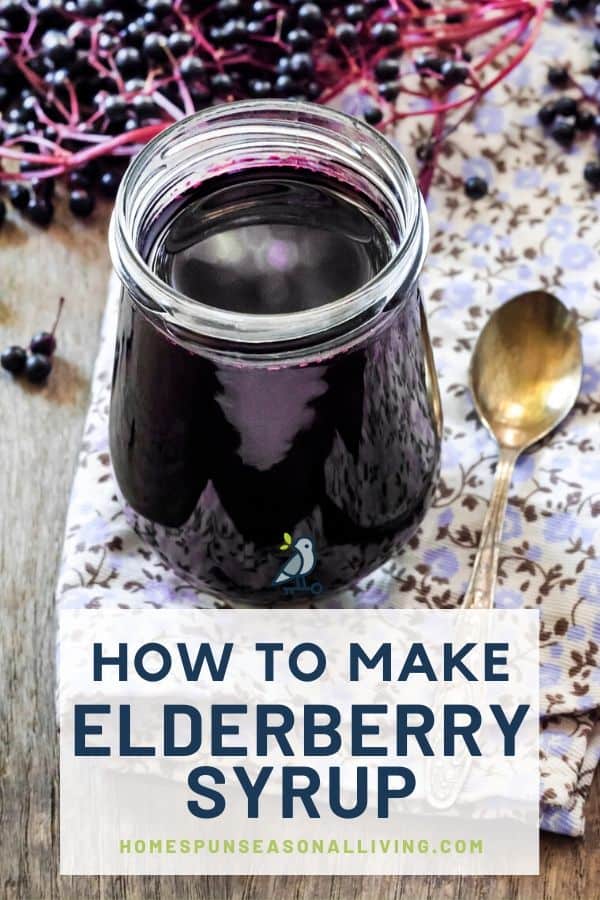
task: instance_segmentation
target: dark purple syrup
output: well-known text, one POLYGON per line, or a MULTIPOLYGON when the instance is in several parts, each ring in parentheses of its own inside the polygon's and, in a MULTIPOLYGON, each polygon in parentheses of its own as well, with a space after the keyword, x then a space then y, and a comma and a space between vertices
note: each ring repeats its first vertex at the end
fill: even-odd
POLYGON ((185 205, 177 210, 154 241, 150 256, 152 267, 161 278, 188 297, 219 308, 255 314, 285 313, 313 308, 343 297, 368 283, 389 260, 394 245, 381 220, 361 196, 317 175, 308 180, 299 174, 275 171, 260 176, 244 174, 220 182, 220 186, 191 197, 185 205))
MULTIPOLYGON (((159 548, 171 565, 210 588, 236 599, 284 599, 282 587, 271 583, 288 555, 279 549, 284 533, 313 539, 317 561, 304 589, 318 582, 325 591, 347 586, 382 562, 411 536, 423 515, 433 487, 440 447, 426 385, 419 301, 415 292, 391 305, 361 342, 326 355, 272 362, 257 359, 217 357, 201 348, 192 352, 164 335, 126 296, 121 306, 111 409, 111 452, 117 478, 137 528, 159 548)), ((395 242, 388 226, 369 201, 346 186, 312 173, 273 169, 217 179, 181 200, 154 229, 144 253, 157 274, 188 297, 218 308, 253 313, 286 313, 326 304, 366 285, 390 258, 395 242)), ((302 583, 295 584, 302 600, 302 583)))

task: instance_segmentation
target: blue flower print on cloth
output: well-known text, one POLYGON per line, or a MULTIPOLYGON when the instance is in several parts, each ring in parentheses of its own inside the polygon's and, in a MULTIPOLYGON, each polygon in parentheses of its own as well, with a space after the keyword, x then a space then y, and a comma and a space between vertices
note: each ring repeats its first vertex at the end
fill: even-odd
MULTIPOLYGON (((442 153, 442 165, 430 193, 431 235, 430 253, 422 281, 441 386, 445 426, 441 476, 434 502, 420 530, 403 553, 334 603, 338 606, 384 606, 447 608, 459 603, 467 583, 490 494, 497 455, 496 445, 477 420, 467 388, 467 366, 477 336, 491 311, 514 294, 539 287, 552 291, 576 312, 583 339, 585 367, 581 395, 571 416, 543 445, 519 461, 512 482, 500 556, 497 605, 509 609, 527 607, 540 609, 541 695, 541 827, 574 836, 583 833, 585 802, 600 755, 600 274, 600 196, 591 194, 581 176, 585 156, 576 148, 564 153, 543 137, 535 115, 546 92, 547 59, 568 60, 576 72, 584 72, 589 54, 583 30, 548 18, 537 47, 521 67, 489 94, 474 116, 451 135, 442 153), (461 179, 475 173, 489 180, 490 191, 475 203, 464 196, 461 179)), ((69 512, 57 596, 62 608, 209 606, 215 601, 178 578, 126 525, 117 502, 110 467, 107 436, 109 386, 114 340, 116 299, 108 307, 69 512)), ((396 138, 410 158, 426 134, 424 122, 416 119, 396 138)))

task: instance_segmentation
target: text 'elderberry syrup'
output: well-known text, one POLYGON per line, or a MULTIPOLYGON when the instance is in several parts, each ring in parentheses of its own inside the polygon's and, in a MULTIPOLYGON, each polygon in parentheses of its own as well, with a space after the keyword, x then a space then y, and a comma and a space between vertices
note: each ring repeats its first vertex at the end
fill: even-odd
MULTIPOLYGON (((351 584, 383 562, 413 534, 431 497, 439 456, 439 434, 427 381, 421 306, 414 286, 409 296, 398 294, 354 322, 347 333, 309 336, 299 345, 245 345, 185 340, 161 327, 125 294, 121 307, 111 411, 111 447, 114 469, 134 525, 183 576, 232 599, 304 599, 351 584), (283 534, 291 536, 290 547, 282 548, 283 534)), ((155 275, 188 299, 216 310, 270 317, 316 309, 364 289, 392 260, 400 239, 374 202, 350 185, 311 170, 272 167, 216 176, 167 206, 149 230, 141 251, 155 275)))

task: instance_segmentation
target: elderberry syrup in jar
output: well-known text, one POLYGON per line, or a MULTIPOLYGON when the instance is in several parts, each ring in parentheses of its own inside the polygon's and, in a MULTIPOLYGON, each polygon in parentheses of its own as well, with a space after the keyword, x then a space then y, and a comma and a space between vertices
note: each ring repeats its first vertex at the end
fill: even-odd
POLYGON ((127 514, 134 528, 187 580, 233 601, 301 601, 349 586, 389 558, 412 536, 429 505, 438 469, 441 427, 439 395, 417 282, 426 249, 427 225, 423 202, 405 160, 391 144, 366 125, 332 110, 300 102, 253 101, 219 106, 181 120, 149 143, 135 159, 122 181, 111 225, 111 253, 122 287, 110 417, 111 458, 127 514))

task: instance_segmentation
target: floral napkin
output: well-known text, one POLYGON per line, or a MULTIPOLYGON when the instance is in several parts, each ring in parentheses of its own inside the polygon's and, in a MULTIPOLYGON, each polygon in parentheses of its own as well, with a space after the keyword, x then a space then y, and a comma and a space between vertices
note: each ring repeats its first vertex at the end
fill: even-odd
MULTIPOLYGON (((567 152, 546 140, 536 122, 536 112, 545 95, 546 60, 571 61, 575 71, 585 71, 588 51, 579 42, 581 28, 548 21, 533 53, 479 107, 472 122, 465 122, 451 139, 429 201, 432 231, 431 248, 423 281, 444 406, 445 430, 441 477, 434 503, 416 537, 402 554, 335 603, 341 606, 449 607, 458 603, 465 589, 491 489, 497 448, 477 421, 466 385, 469 356, 477 335, 492 310, 515 293, 543 286, 576 310, 583 337, 585 368, 581 396, 571 417, 540 448, 520 460, 513 478, 501 551, 497 606, 541 609, 541 828, 575 836, 584 833, 584 805, 600 755, 600 280, 596 270, 600 241, 600 198, 591 194, 582 180, 583 164, 594 153, 591 144, 567 152), (479 202, 467 201, 460 188, 463 177, 475 173, 487 178, 491 192, 479 202)), ((116 498, 108 450, 108 408, 117 298, 114 287, 108 303, 81 452, 70 503, 57 595, 59 608, 211 606, 215 601, 169 571, 154 552, 127 527, 116 498)), ((398 136, 409 155, 425 133, 422 124, 398 136)))

